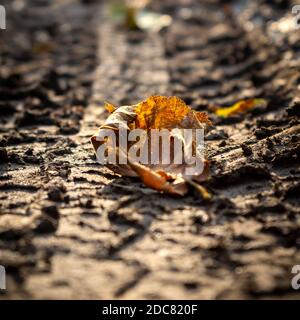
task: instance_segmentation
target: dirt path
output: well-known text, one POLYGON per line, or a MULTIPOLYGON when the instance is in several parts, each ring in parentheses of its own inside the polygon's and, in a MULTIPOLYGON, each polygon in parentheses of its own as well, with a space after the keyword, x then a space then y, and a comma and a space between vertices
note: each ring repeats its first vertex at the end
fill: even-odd
POLYGON ((249 4, 244 8, 240 1, 230 8, 218 2, 194 1, 154 1, 153 8, 173 16, 172 26, 158 34, 150 34, 117 30, 105 12, 107 5, 89 1, 44 2, 44 6, 32 0, 32 8, 19 11, 23 19, 16 19, 12 11, 12 29, 2 38, 0 83, 1 127, 0 203, 0 262, 8 271, 8 291, 0 298, 83 298, 103 299, 122 298, 218 299, 235 298, 298 298, 299 294, 291 288, 291 267, 300 263, 299 242, 300 237, 299 200, 299 56, 299 34, 292 30, 281 32, 280 25, 266 24, 265 20, 289 17, 289 9, 266 3, 259 9, 249 4), (215 196, 209 204, 193 193, 182 199, 171 198, 147 189, 137 180, 118 177, 96 163, 88 138, 107 116, 101 105, 105 99, 119 105, 136 103, 152 94, 177 95, 198 110, 208 110, 211 103, 230 104, 240 99, 260 96, 270 101, 266 108, 227 120, 221 120, 209 114, 215 125, 207 135, 208 156, 212 163, 212 180, 206 185, 215 196), (14 41, 7 39, 18 32, 19 38, 14 41))

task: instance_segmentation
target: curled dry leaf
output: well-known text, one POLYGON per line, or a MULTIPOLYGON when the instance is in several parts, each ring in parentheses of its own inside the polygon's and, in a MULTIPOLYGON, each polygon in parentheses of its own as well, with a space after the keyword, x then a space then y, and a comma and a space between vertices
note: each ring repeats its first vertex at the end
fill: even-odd
POLYGON ((106 155, 113 151, 116 155, 113 161, 108 161, 104 164, 115 172, 122 175, 139 177, 147 186, 161 192, 177 195, 185 195, 188 190, 188 185, 195 187, 205 199, 210 199, 210 194, 203 186, 198 185, 209 178, 209 164, 204 155, 204 145, 200 146, 194 129, 200 129, 201 133, 211 123, 205 113, 192 110, 184 101, 177 97, 151 96, 146 100, 132 106, 126 106, 116 107, 111 104, 106 103, 106 109, 111 113, 99 130, 91 139, 94 148, 99 162, 99 153, 103 151, 104 146, 106 155), (175 161, 178 153, 184 155, 188 147, 196 163, 189 162, 183 155, 182 162, 175 161), (153 132, 158 132, 166 134, 169 148, 165 148, 160 138, 156 141, 153 132), (138 129, 146 134, 138 140, 129 138, 134 131, 138 129), (135 155, 143 156, 150 161, 145 163, 137 161, 133 154, 133 150, 135 155), (152 148, 153 144, 159 148, 159 156, 153 161, 154 156, 152 148), (185 129, 193 129, 189 140, 185 139, 185 129), (108 134, 109 130, 116 134, 114 139, 108 134), (176 147, 176 142, 180 141, 180 153, 176 147), (124 137, 127 142, 125 148, 122 142, 124 137), (168 161, 164 160, 163 154, 167 155, 168 161), (195 163, 200 165, 195 167, 195 163))
POLYGON ((217 108, 216 108, 215 112, 218 116, 223 117, 225 118, 235 114, 242 113, 252 109, 256 107, 262 106, 266 106, 267 102, 265 99, 248 99, 246 100, 242 100, 229 107, 221 108, 223 107, 217 108))

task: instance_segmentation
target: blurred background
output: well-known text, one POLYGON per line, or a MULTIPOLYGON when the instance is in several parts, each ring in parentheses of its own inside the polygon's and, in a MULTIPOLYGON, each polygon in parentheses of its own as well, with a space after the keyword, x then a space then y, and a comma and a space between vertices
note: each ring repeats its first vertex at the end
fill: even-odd
POLYGON ((1 291, 0 298, 54 299, 59 298, 101 298, 105 299, 134 298, 156 299, 299 298, 290 285, 292 265, 299 263, 299 99, 300 35, 294 7, 298 1, 279 0, 237 1, 206 0, 120 1, 74 0, 1 0, 6 12, 6 30, 0 30, 0 262, 7 270, 7 291, 1 291), (214 124, 206 136, 208 156, 212 163, 212 182, 206 185, 214 195, 212 202, 206 203, 193 194, 179 200, 147 192, 139 182, 114 176, 96 163, 89 138, 108 115, 102 107, 105 100, 117 105, 134 104, 154 94, 179 96, 194 109, 206 111, 214 124), (213 111, 216 106, 229 106, 240 100, 250 98, 264 98, 268 104, 246 113, 220 119, 213 111), (232 150, 238 150, 248 157, 242 161, 225 154, 232 150))

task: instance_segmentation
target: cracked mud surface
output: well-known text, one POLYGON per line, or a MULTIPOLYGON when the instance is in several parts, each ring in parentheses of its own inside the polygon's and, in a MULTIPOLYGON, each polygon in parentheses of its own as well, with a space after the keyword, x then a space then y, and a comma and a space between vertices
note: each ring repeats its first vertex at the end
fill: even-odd
POLYGON ((292 28, 283 28, 279 22, 292 19, 289 1, 258 1, 260 5, 245 1, 232 1, 230 6, 226 1, 154 1, 151 8, 173 16, 173 25, 156 35, 118 29, 105 12, 107 3, 98 1, 48 1, 30 0, 24 8, 4 1, 7 8, 8 30, 1 32, 0 47, 0 264, 6 267, 8 274, 7 290, 0 299, 70 299, 160 299, 299 298, 299 293, 291 288, 291 267, 300 263, 299 153, 300 145, 299 101, 300 34, 292 28), (147 189, 138 180, 120 177, 96 163, 89 138, 108 115, 101 106, 104 100, 118 105, 133 104, 153 94, 178 95, 197 110, 206 110, 214 124, 206 136, 207 154, 212 164, 212 179, 204 185, 214 194, 212 202, 204 202, 199 195, 192 193, 183 198, 172 198, 147 189), (226 119, 217 119, 210 110, 212 104, 230 105, 242 98, 262 97, 268 100, 267 107, 226 119))

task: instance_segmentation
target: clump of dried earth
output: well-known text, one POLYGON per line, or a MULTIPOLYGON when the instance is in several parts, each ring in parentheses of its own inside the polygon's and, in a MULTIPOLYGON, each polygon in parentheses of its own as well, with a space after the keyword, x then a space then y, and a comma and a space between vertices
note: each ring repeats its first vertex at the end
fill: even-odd
POLYGON ((208 299, 299 298, 298 293, 291 288, 291 266, 300 263, 299 152, 300 148, 299 99, 300 35, 292 26, 291 3, 287 1, 152 1, 152 9, 173 16, 173 25, 159 33, 147 33, 116 27, 106 11, 108 2, 70 0, 66 2, 45 0, 7 1, 3 3, 7 10, 8 30, 1 30, 0 51, 0 264, 6 267, 8 275, 7 291, 1 291, 0 299, 23 298, 32 299, 81 298, 208 299), (139 180, 120 177, 96 163, 89 138, 107 115, 102 107, 104 100, 120 105, 136 103, 153 94, 178 95, 196 110, 208 110, 212 104, 229 105, 243 98, 261 97, 268 100, 267 107, 221 120, 209 112, 214 125, 206 135, 208 157, 212 164, 212 179, 204 185, 214 194, 211 202, 204 202, 198 194, 192 192, 184 198, 172 198, 145 188, 139 180))

